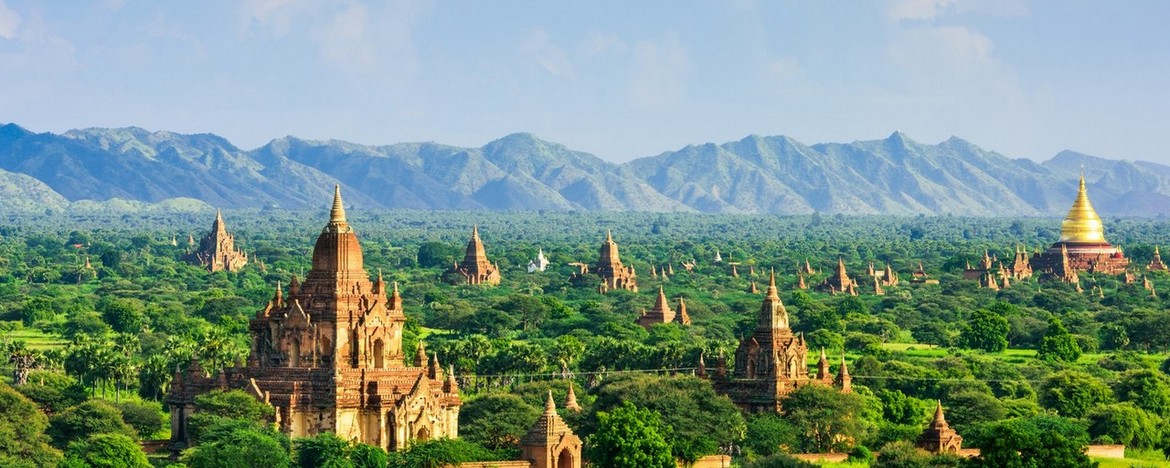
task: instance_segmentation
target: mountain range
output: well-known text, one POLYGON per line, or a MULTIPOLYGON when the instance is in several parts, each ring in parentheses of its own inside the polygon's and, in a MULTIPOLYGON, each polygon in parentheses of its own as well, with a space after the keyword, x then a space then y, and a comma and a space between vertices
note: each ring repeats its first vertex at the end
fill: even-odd
POLYGON ((335 140, 315 141, 284 136, 254 150, 243 150, 214 134, 184 134, 135 128, 71 130, 61 134, 35 133, 14 124, 0 125, 0 193, 8 210, 62 208, 112 200, 130 208, 165 202, 189 207, 200 203, 176 203, 171 199, 193 199, 220 208, 322 208, 328 203, 333 184, 342 184, 347 204, 358 207, 454 210, 579 210, 794 214, 942 214, 994 216, 1062 214, 1070 207, 1083 166, 1093 202, 1103 216, 1156 216, 1170 213, 1170 167, 1150 162, 1114 160, 1065 151, 1044 162, 1009 158, 954 137, 935 145, 919 143, 898 131, 882 140, 807 145, 786 136, 750 136, 732 143, 695 145, 619 164, 523 133, 509 135, 474 149, 431 143, 403 143, 376 147, 335 140))

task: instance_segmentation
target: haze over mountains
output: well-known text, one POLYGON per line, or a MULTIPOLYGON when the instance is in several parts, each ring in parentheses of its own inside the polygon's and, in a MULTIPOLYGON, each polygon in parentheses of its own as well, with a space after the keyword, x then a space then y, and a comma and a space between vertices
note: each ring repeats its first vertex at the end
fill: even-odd
POLYGON ((1059 215, 1069 209, 1083 164, 1093 204, 1105 216, 1154 216, 1170 213, 1170 165, 1112 160, 1065 151, 1042 163, 1005 157, 955 137, 935 145, 921 144, 898 132, 883 140, 808 145, 784 136, 749 136, 737 142, 691 146, 619 165, 524 133, 509 135, 475 149, 431 143, 404 143, 376 147, 340 141, 311 141, 286 136, 254 150, 242 150, 218 135, 151 132, 138 128, 72 130, 62 134, 34 133, 14 124, 0 126, 0 194, 7 210, 77 207, 80 200, 111 200, 190 205, 173 199, 195 199, 220 208, 323 208, 329 201, 333 184, 342 184, 347 203, 356 207, 479 210, 608 210, 799 214, 815 212, 853 214, 1059 215))

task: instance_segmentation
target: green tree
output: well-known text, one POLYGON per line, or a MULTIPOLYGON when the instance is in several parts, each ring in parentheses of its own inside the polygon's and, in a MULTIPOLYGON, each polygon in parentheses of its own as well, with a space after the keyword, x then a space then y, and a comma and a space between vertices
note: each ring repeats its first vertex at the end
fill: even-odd
POLYGON ((416 442, 410 445, 407 450, 393 452, 388 455, 388 466, 399 468, 440 468, 457 465, 464 462, 481 461, 497 461, 505 459, 500 455, 477 444, 459 439, 437 439, 423 442, 416 442))
POLYGON ((92 468, 150 468, 151 466, 144 452, 137 442, 132 438, 122 434, 96 434, 83 441, 75 441, 70 444, 66 455, 67 459, 65 464, 69 466, 84 466, 92 468))
POLYGON ((994 423, 985 429, 980 446, 981 454, 977 457, 968 460, 965 466, 980 467, 1031 468, 1046 467, 1093 467, 1097 465, 1082 452, 1088 440, 1085 429, 1060 418, 1041 417, 1008 420, 994 423))
POLYGON ((1109 402, 1111 398, 1110 391, 1107 386, 1091 375, 1080 371, 1066 370, 1051 375, 1043 382, 1039 395, 1039 402, 1046 408, 1054 410, 1062 416, 1077 418, 1082 417, 1095 406, 1109 402))
POLYGON ((771 412, 751 416, 747 420, 747 428, 743 445, 757 455, 766 456, 782 451, 790 451, 797 445, 797 441, 801 435, 795 426, 771 412))
POLYGON ((843 393, 834 388, 815 385, 799 387, 784 400, 781 416, 796 427, 801 435, 798 439, 800 445, 799 449, 806 452, 847 452, 859 441, 864 439, 873 426, 867 407, 866 397, 856 393, 843 393))
POLYGON ((253 422, 236 419, 224 419, 206 428, 200 444, 183 452, 181 461, 191 468, 286 468, 290 466, 288 439, 284 435, 262 427, 253 422))
POLYGON ((1112 388, 1118 400, 1132 402, 1138 407, 1162 418, 1170 418, 1170 378, 1150 369, 1141 369, 1125 373, 1112 388))
MULTIPOLYGON (((670 427, 672 452, 675 458, 691 462, 704 455, 718 453, 719 444, 740 440, 745 429, 745 424, 741 411, 725 396, 716 394, 707 381, 691 376, 677 376, 671 377, 637 374, 627 374, 608 378, 592 391, 597 397, 590 409, 591 412, 610 411, 628 402, 659 414, 665 426, 670 427)), ((581 433, 590 434, 596 417, 588 417, 581 433)))
POLYGON ((296 465, 305 468, 382 468, 386 466, 388 456, 380 448, 358 443, 353 444, 332 433, 323 433, 313 437, 303 438, 293 441, 296 452, 296 465))
POLYGON ((188 431, 192 439, 199 440, 203 435, 204 430, 219 422, 226 420, 241 420, 260 425, 266 424, 274 415, 274 409, 245 392, 240 390, 215 391, 195 397, 195 413, 188 418, 188 431))
POLYGON ((520 439, 542 412, 538 408, 529 404, 517 395, 498 393, 489 393, 466 401, 460 409, 460 437, 493 450, 518 446, 520 439))
POLYGON ((664 438, 664 433, 669 434, 669 428, 663 424, 657 414, 645 409, 640 409, 627 401, 610 412, 600 412, 596 413, 598 424, 597 431, 588 437, 589 457, 591 462, 600 466, 616 468, 673 468, 677 465, 671 454, 671 447, 664 438))
POLYGON ((133 427, 141 438, 148 438, 163 428, 165 416, 160 403, 147 401, 141 402, 135 402, 127 401, 117 405, 122 413, 123 421, 133 427))
POLYGON ((999 314, 983 309, 979 309, 972 313, 960 336, 961 345, 968 348, 979 349, 989 352, 1000 352, 1007 348, 1008 342, 1007 337, 1009 330, 1008 320, 999 314))
POLYGON ((1082 352, 1075 339, 1064 326, 1059 318, 1051 317, 1045 334, 1038 349, 1038 357, 1043 360, 1051 362, 1074 362, 1081 356, 1082 352))
POLYGON ((39 370, 31 372, 27 383, 17 388, 18 391, 36 403, 47 414, 52 414, 85 401, 88 397, 87 390, 72 377, 60 372, 39 370))
POLYGON ((34 403, 5 384, 0 383, 0 466, 19 468, 32 468, 56 465, 62 458, 61 453, 49 445, 49 438, 45 433, 49 419, 40 411, 34 403))
POLYGON ((51 438, 54 445, 63 449, 72 441, 83 440, 94 434, 118 434, 134 437, 137 433, 134 429, 123 421, 121 411, 116 407, 104 401, 96 400, 89 400, 55 415, 50 418, 47 433, 51 438))
POLYGON ((1116 443, 1140 449, 1146 449, 1158 447, 1162 441, 1162 431, 1160 419, 1148 413, 1130 402, 1124 402, 1096 407, 1087 416, 1089 423, 1089 434, 1096 439, 1105 436, 1116 443))

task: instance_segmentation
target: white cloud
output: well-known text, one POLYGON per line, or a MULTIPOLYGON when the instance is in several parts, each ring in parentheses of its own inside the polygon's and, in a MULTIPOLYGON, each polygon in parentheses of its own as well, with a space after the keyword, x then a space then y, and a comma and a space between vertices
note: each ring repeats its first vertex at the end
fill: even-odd
POLYGON ((377 63, 377 53, 374 45, 367 35, 368 13, 364 5, 358 4, 350 4, 349 6, 332 17, 319 33, 319 44, 323 57, 337 64, 361 68, 371 67, 377 63))
POLYGON ((0 37, 7 39, 14 39, 21 22, 21 16, 8 7, 3 0, 0 0, 0 37))
POLYGON ((275 37, 283 37, 291 31, 293 22, 297 16, 313 7, 307 0, 247 0, 241 4, 240 11, 243 28, 246 30, 254 26, 264 29, 268 29, 275 37))
POLYGON ((928 20, 933 19, 940 15, 947 6, 955 3, 955 0, 896 0, 889 5, 887 13, 891 19, 900 20, 928 20))
POLYGON ((554 76, 564 78, 572 78, 574 73, 573 66, 566 52, 554 44, 547 33, 543 28, 537 28, 526 35, 523 40, 523 52, 534 60, 543 69, 554 76))
POLYGON ((892 20, 931 20, 950 15, 978 14, 1001 17, 1015 17, 1027 15, 1029 11, 1027 0, 893 0, 888 4, 887 15, 892 20))
POLYGON ((633 48, 633 57, 634 63, 629 85, 629 94, 634 107, 640 110, 661 111, 677 106, 686 94, 686 76, 692 66, 687 51, 676 36, 672 33, 657 41, 644 41, 636 43, 633 48))

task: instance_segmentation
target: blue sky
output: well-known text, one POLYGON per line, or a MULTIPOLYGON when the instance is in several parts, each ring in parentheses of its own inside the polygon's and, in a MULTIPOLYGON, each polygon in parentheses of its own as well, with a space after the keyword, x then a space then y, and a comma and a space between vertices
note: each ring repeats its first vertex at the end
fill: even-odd
POLYGON ((376 2, 279 0, 170 2, 113 0, 86 2, 0 0, 0 122, 12 121, 37 132, 84 127, 140 126, 153 130, 219 134, 248 150, 285 135, 376 144, 422 140, 474 147, 513 132, 527 132, 612 161, 623 161, 699 143, 737 140, 749 134, 787 135, 808 143, 880 139, 897 129, 926 144, 955 135, 1009 156, 1043 160, 1066 148, 1105 157, 1170 162, 1165 141, 1170 125, 1170 1, 1102 1, 946 0, 658 2, 654 1, 382 1, 376 2))

